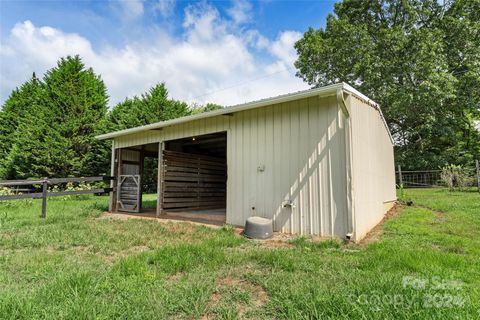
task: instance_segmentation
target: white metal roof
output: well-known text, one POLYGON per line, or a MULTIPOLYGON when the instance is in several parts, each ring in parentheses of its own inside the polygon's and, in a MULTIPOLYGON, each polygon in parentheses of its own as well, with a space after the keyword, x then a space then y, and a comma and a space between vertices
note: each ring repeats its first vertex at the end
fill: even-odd
POLYGON ((150 124, 108 133, 96 136, 96 138, 101 140, 115 138, 121 136, 137 133, 144 131, 157 129, 196 120, 243 111, 275 104, 287 102, 318 95, 323 96, 333 95, 337 93, 338 90, 343 90, 367 102, 378 110, 389 134, 390 133, 378 104, 349 85, 345 83, 339 83, 322 87, 300 91, 296 92, 246 103, 227 107, 220 109, 202 113, 150 124))

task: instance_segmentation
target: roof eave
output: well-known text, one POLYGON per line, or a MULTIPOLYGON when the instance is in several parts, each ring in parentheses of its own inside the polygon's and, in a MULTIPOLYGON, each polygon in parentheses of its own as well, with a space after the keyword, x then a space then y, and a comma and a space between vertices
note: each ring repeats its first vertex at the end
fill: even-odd
POLYGON ((251 102, 232 106, 221 109, 183 117, 132 128, 112 132, 96 136, 97 139, 102 140, 111 139, 123 136, 142 132, 150 130, 154 130, 191 121, 222 115, 232 114, 238 112, 270 105, 287 102, 309 97, 335 95, 338 90, 342 90, 355 96, 363 100, 378 110, 393 145, 394 141, 380 107, 377 103, 346 83, 343 82, 318 88, 306 90, 251 102))
POLYGON ((159 122, 147 125, 116 131, 96 136, 97 139, 102 140, 115 138, 121 136, 138 133, 145 131, 158 129, 186 122, 222 115, 230 114, 269 105, 281 103, 319 95, 320 96, 326 96, 332 94, 336 94, 337 90, 342 89, 347 85, 343 83, 338 83, 314 89, 311 89, 298 92, 260 100, 248 103, 236 105, 217 110, 207 112, 183 117, 166 121, 159 122))

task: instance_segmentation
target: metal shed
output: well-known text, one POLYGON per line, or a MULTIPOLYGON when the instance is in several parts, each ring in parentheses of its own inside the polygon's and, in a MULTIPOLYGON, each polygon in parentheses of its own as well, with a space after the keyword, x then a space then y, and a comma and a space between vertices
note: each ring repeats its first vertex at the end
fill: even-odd
POLYGON ((155 215, 199 218, 242 226, 250 215, 272 218, 275 231, 344 238, 348 235, 354 240, 359 240, 380 221, 396 201, 393 144, 392 139, 378 104, 345 83, 341 83, 253 102, 204 113, 100 135, 98 139, 112 139, 112 175, 117 178, 115 189, 111 194, 110 210, 141 212, 141 189, 144 157, 158 158, 157 201, 155 215))

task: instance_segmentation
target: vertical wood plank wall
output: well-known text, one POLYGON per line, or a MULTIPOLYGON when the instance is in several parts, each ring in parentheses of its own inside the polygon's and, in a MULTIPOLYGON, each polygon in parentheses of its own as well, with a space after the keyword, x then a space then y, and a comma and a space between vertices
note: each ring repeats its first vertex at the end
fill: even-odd
POLYGON ((256 215, 274 219, 274 230, 290 233, 309 234, 325 236, 336 235, 344 238, 347 231, 348 212, 347 201, 345 138, 343 113, 338 107, 336 97, 313 97, 291 102, 278 104, 236 113, 232 116, 220 116, 198 120, 156 130, 115 138, 115 148, 121 148, 223 131, 227 131, 227 159, 228 169, 227 192, 227 223, 241 226, 249 216, 256 215), (287 200, 292 200, 295 207, 289 208, 283 206, 287 200))

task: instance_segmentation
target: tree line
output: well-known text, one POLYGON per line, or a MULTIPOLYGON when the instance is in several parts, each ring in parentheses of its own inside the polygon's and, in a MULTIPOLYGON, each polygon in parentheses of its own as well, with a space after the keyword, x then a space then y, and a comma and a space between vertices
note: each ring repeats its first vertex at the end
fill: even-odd
POLYGON ((57 66, 46 72, 42 79, 38 79, 34 74, 32 78, 13 91, 3 105, 0 111, 0 179, 17 179, 33 177, 59 177, 109 175, 111 142, 95 140, 95 135, 171 119, 222 107, 214 104, 188 106, 185 102, 169 98, 168 91, 163 83, 157 84, 144 94, 125 99, 109 110, 107 90, 103 80, 90 68, 86 68, 79 56, 68 56, 59 60, 57 66))
MULTIPOLYGON (((436 169, 448 165, 471 165, 475 159, 480 159, 480 133, 476 126, 480 117, 480 0, 403 0, 345 0, 335 4, 334 13, 328 16, 325 28, 309 29, 295 45, 298 55, 296 63, 297 75, 314 87, 343 81, 351 84, 380 104, 395 141, 395 161, 406 170, 436 169)), ((109 110, 105 84, 93 70, 86 68, 79 56, 63 58, 40 79, 34 77, 12 92, 0 111, 0 179, 9 179, 48 176, 83 176, 108 173, 110 146, 108 142, 95 140, 95 135, 103 133, 170 119, 221 107, 213 104, 192 107, 181 101, 170 99, 165 84, 158 84, 142 95, 126 99, 109 110)))
POLYGON ((342 81, 350 83, 381 105, 388 124, 395 140, 395 161, 405 169, 415 170, 436 169, 450 164, 473 165, 475 159, 480 159, 480 135, 477 128, 480 117, 480 0, 474 0, 378 0, 345 0, 335 4, 334 13, 328 16, 325 28, 309 29, 295 45, 298 55, 296 63, 297 75, 313 86, 321 86, 342 81))

